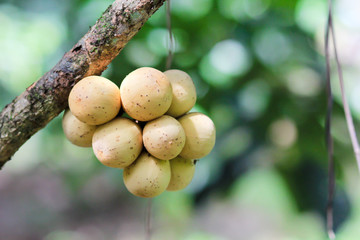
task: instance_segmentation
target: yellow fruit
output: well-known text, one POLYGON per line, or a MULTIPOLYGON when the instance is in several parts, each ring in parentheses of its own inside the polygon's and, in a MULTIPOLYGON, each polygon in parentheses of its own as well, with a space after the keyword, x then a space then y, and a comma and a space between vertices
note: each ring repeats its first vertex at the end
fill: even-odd
POLYGON ((124 183, 129 192, 130 192, 136 196, 147 198, 155 197, 159 195, 165 191, 170 181, 171 174, 169 161, 160 160, 154 157, 147 152, 143 152, 139 157, 133 164, 128 167, 124 169, 123 175, 124 183))
POLYGON ((185 145, 180 155, 182 157, 188 159, 198 159, 204 157, 210 153, 215 144, 215 140, 216 136, 214 123, 210 118, 205 115, 201 113, 189 113, 178 119, 183 128, 185 132, 186 138, 185 145))
POLYGON ((190 110, 195 105, 196 101, 196 90, 193 82, 190 76, 185 72, 180 70, 172 69, 173 70, 168 70, 164 72, 170 82, 172 86, 173 99, 170 107, 166 114, 174 117, 178 117, 184 114, 190 110))
POLYGON ((171 179, 169 184, 167 188, 168 191, 177 191, 183 189, 189 185, 194 175, 195 171, 195 165, 194 160, 185 159, 181 157, 177 157, 169 161, 170 162, 171 172, 171 179))
POLYGON ((105 124, 98 127, 93 136, 92 143, 94 153, 100 162, 105 165, 110 167, 119 168, 123 168, 128 166, 135 161, 141 152, 142 148, 142 136, 140 127, 132 121, 126 118, 117 118, 105 124))
POLYGON ((107 79, 99 76, 90 76, 83 79, 76 84, 71 91, 68 99, 69 107, 73 115, 74 115, 81 121, 87 124, 92 125, 99 125, 107 122, 113 119, 118 113, 120 109, 121 105, 121 101, 119 88, 114 83, 107 79))
POLYGON ((149 121, 161 116, 169 109, 172 99, 172 92, 171 85, 165 74, 153 68, 148 67, 144 67, 136 70, 127 75, 121 84, 120 91, 122 98, 122 102, 125 112, 134 119, 141 121, 149 121))
POLYGON ((180 153, 184 146, 185 142, 185 134, 184 130, 179 122, 174 118, 170 116, 165 115, 147 123, 146 124, 143 130, 143 139, 144 145, 148 152, 152 155, 162 160, 169 160, 175 158, 180 153))
POLYGON ((92 145, 92 138, 94 133, 96 129, 96 126, 89 125, 84 123, 80 121, 67 109, 64 113, 62 121, 62 125, 65 135, 69 141, 75 145, 82 147, 91 147, 92 145))

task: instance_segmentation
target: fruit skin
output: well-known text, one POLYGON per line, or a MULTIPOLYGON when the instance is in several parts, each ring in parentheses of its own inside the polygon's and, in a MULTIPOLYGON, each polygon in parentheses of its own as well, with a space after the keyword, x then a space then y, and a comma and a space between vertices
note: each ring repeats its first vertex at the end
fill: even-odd
POLYGON ((180 123, 174 118, 170 116, 165 115, 147 123, 146 124, 143 130, 143 142, 145 147, 150 154, 162 160, 169 160, 174 158, 179 155, 183 148, 185 144, 185 139, 186 139, 184 130, 180 123))
POLYGON ((71 112, 81 121, 90 125, 99 125, 107 122, 113 119, 118 113, 121 107, 121 102, 120 93, 119 89, 116 84, 107 79, 103 77, 97 76, 90 76, 86 77, 77 83, 72 89, 70 93, 68 101, 71 112))
POLYGON ((100 162, 105 165, 110 167, 117 168, 123 168, 128 166, 135 161, 141 152, 143 146, 142 143, 142 135, 140 127, 134 122, 126 118, 117 118, 105 124, 98 127, 93 136, 92 143, 94 153, 100 162))
POLYGON ((166 113, 171 104, 172 98, 172 90, 171 85, 165 74, 153 68, 147 67, 142 67, 134 71, 127 75, 121 84, 120 89, 123 107, 127 114, 133 118, 140 121, 149 121, 159 117, 166 113))
POLYGON ((179 156, 169 161, 170 162, 171 174, 171 179, 169 184, 167 188, 167 191, 176 191, 181 190, 188 186, 193 178, 195 171, 195 164, 194 160, 191 160, 183 158, 179 156))
POLYGON ((185 145, 180 155, 182 157, 188 159, 198 159, 204 157, 210 153, 215 144, 215 140, 216 136, 215 127, 213 121, 207 116, 201 113, 189 113, 178 119, 180 123, 183 127, 185 132, 186 138, 185 145))
POLYGON ((62 121, 62 127, 65 134, 65 135, 69 141, 75 145, 82 147, 91 147, 92 145, 92 138, 95 131, 97 127, 95 126, 86 124, 77 119, 71 112, 68 108, 64 113, 62 121))
POLYGON ((170 165, 169 161, 164 161, 156 158, 147 152, 143 152, 135 162, 128 167, 124 169, 123 177, 124 183, 129 192, 136 196, 147 198, 155 197, 159 195, 165 191, 170 181, 171 176, 170 165))
POLYGON ((197 96, 196 95, 196 89, 194 84, 190 76, 186 72, 175 69, 171 69, 173 70, 168 70, 164 72, 164 73, 168 78, 172 86, 173 99, 171 105, 166 114, 174 117, 178 117, 182 115, 191 110, 191 108, 195 105, 197 96))

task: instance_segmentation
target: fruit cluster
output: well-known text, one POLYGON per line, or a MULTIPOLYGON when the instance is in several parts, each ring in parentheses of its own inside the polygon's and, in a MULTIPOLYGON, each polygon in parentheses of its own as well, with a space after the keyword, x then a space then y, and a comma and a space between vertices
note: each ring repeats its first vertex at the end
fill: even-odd
POLYGON ((83 79, 76 84, 71 91, 68 99, 70 110, 65 111, 62 123, 65 135, 73 144, 83 147, 92 147, 97 159, 106 166, 124 169, 123 179, 126 187, 132 194, 142 197, 154 197, 165 191, 176 191, 185 188, 192 180, 195 169, 195 161, 209 154, 215 143, 215 128, 211 119, 202 113, 187 113, 196 103, 196 91, 192 80, 188 74, 179 70, 169 70, 164 73, 153 68, 143 67, 128 74, 122 82, 119 89, 116 84, 105 78, 97 76, 90 76, 83 79), (128 117, 122 117, 124 112, 128 115, 128 117))

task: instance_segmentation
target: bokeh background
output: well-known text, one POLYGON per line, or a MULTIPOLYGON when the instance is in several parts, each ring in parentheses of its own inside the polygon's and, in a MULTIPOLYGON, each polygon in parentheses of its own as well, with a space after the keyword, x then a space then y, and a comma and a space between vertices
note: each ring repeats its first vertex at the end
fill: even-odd
MULTIPOLYGON (((325 66, 323 48, 327 0, 172 0, 173 31, 175 38, 175 53, 173 67, 184 70, 191 75, 197 88, 198 102, 194 110, 208 114, 214 120, 217 130, 217 143, 211 154, 198 162, 195 176, 189 187, 179 192, 166 192, 153 200, 152 239, 217 240, 325 240, 325 213, 327 189, 327 159, 324 141, 325 93, 325 66)), ((132 196, 125 188, 122 179, 122 171, 101 166, 90 149, 75 147, 66 140, 61 128, 61 115, 29 140, 4 167, 0 174, 0 239, 13 240, 89 240, 118 239, 131 240, 144 239, 145 233, 144 225, 147 200, 132 196)), ((112 1, 108 0, 0 0, 0 107, 3 107, 46 72, 83 36, 112 1)), ((335 101, 333 122, 336 168, 335 225, 339 240, 360 239, 360 179, 353 155, 342 108, 337 77, 333 72, 335 101)), ((102 75, 119 84, 130 71, 148 65, 164 71, 168 45, 165 11, 163 6, 145 25, 102 75)), ((347 93, 357 128, 360 118, 360 2, 356 0, 335 1, 334 11, 337 40, 345 77, 347 93)))

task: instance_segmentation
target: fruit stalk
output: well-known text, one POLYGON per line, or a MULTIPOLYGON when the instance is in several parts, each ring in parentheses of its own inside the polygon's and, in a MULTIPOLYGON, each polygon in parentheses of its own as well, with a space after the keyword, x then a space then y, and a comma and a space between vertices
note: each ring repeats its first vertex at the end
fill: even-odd
POLYGON ((113 4, 109 6, 96 23, 53 68, 25 90, 22 94, 17 97, 0 112, 0 169, 11 157, 31 136, 44 127, 67 107, 67 100, 71 89, 78 81, 87 76, 94 75, 99 75, 106 69, 108 65, 119 53, 130 39, 136 34, 151 15, 163 4, 165 0, 116 0, 113 4))

